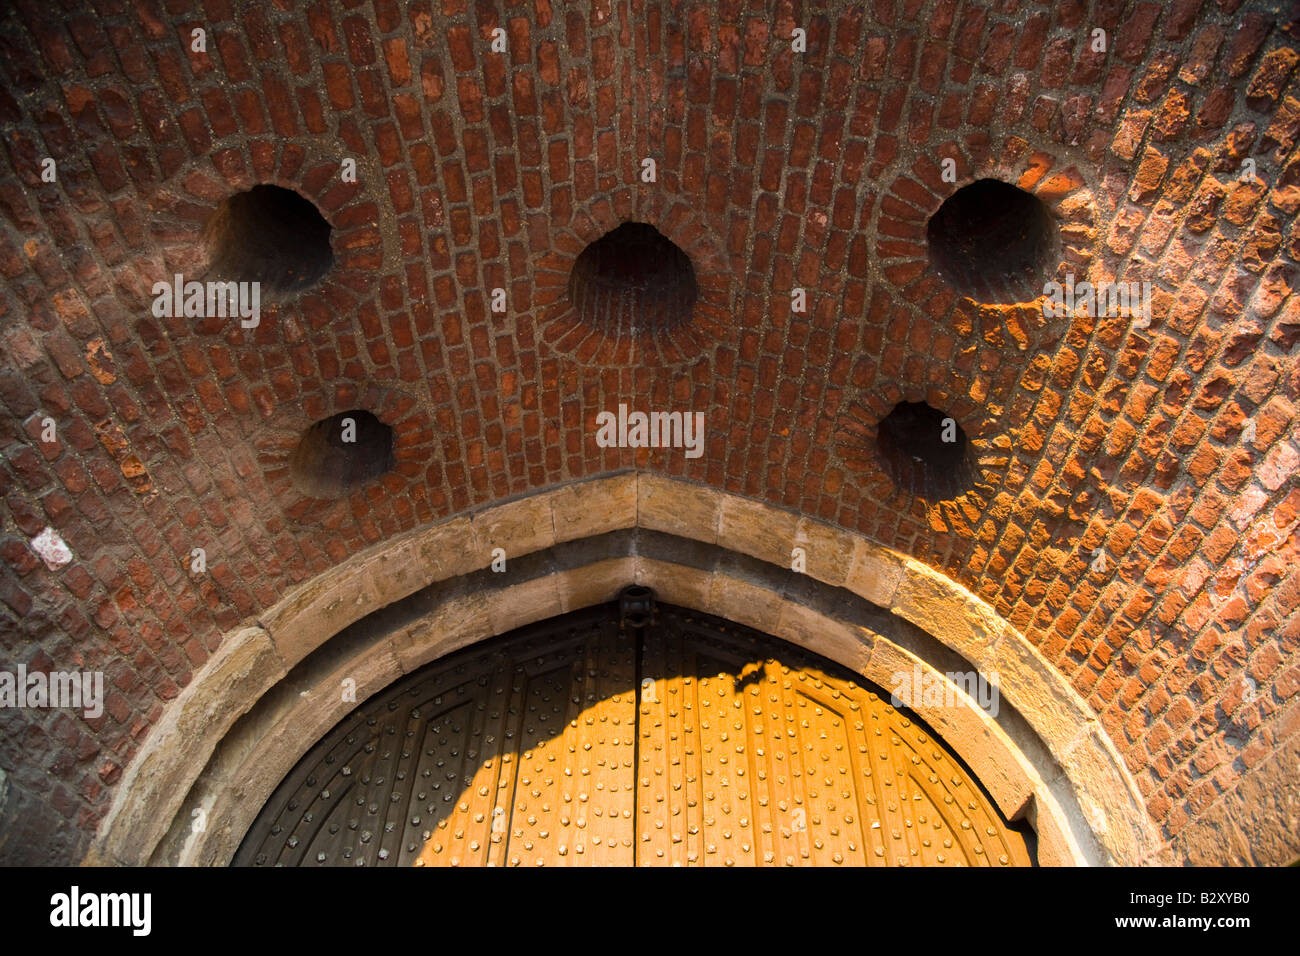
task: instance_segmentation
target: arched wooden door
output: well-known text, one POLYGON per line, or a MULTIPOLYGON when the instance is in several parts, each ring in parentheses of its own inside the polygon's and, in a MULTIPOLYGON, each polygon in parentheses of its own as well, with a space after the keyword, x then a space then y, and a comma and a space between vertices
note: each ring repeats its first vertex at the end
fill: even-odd
POLYGON ((759 632, 693 611, 660 605, 648 627, 620 629, 618 605, 606 605, 537 624, 433 663, 366 702, 306 754, 269 799, 234 858, 235 865, 1030 865, 1031 852, 1021 831, 1010 827, 959 761, 916 720, 890 706, 887 692, 865 686, 844 668, 759 632))

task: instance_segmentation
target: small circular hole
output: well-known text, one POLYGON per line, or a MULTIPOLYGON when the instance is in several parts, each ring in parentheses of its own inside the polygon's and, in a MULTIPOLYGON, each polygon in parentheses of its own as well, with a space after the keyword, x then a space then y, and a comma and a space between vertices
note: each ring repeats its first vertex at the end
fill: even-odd
POLYGON ((925 500, 938 500, 956 497, 973 486, 975 470, 972 449, 964 432, 954 419, 922 402, 904 402, 898 404, 880 423, 877 436, 877 449, 885 471, 899 488, 925 500))
POLYGON ((587 246, 579 256, 571 271, 568 287, 569 298, 583 321, 610 334, 640 335, 683 325, 691 320, 698 291, 694 270, 688 255, 651 225, 628 221, 587 246))
POLYGON ((983 178, 956 191, 937 210, 926 225, 930 262, 941 276, 965 296, 980 302, 1005 304, 1030 301, 1041 295, 1043 282, 1058 264, 1059 235, 1056 220, 1046 205, 1035 196, 1008 183, 983 178))
POLYGON ((333 254, 330 242, 331 227, 311 202, 292 190, 273 185, 262 184, 228 198, 221 203, 205 225, 203 236, 208 253, 208 276, 211 280, 260 282, 264 294, 283 295, 303 290, 318 282, 333 265, 333 254))
POLYGON ((331 497, 352 491, 383 475, 394 466, 393 430, 368 411, 353 410, 340 413, 316 423, 307 429, 290 459, 291 472, 300 489, 311 496, 331 497))

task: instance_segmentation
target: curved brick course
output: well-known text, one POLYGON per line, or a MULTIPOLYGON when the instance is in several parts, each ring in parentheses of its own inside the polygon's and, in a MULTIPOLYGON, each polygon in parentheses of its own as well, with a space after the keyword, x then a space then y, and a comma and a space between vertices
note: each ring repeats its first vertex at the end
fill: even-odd
POLYGON ((103 669, 108 700, 98 719, 53 709, 0 711, 0 857, 80 860, 150 732, 231 631, 254 624, 286 594, 376 543, 496 502, 627 468, 688 480, 816 518, 906 555, 985 600, 1081 696, 1128 767, 1166 852, 1183 861, 1290 862, 1300 851, 1293 805, 1268 796, 1300 766, 1300 593, 1296 417, 1300 300, 1292 294, 1300 252, 1300 27, 1264 3, 827 2, 756 7, 735 2, 401 3, 96 0, 68 11, 25 0, 0 11, 0 452, 0 658, 6 667, 103 669), (1080 279, 1152 283, 1152 322, 1143 329, 1126 316, 1049 319, 1028 305, 978 306, 957 296, 921 254, 927 216, 955 189, 987 175, 1031 189, 1060 219, 1064 270, 1080 279), (317 286, 264 307, 260 324, 151 315, 152 283, 202 268, 204 222, 225 198, 262 182, 297 190, 329 221, 334 264, 317 286), (651 223, 692 258, 700 293, 688 335, 634 342, 571 332, 564 295, 570 267, 586 244, 625 220, 651 223), (981 479, 970 493, 936 502, 901 494, 873 459, 873 429, 898 401, 924 401, 953 415, 976 447, 981 479), (294 493, 285 462, 303 428, 347 408, 365 408, 394 428, 396 468, 378 482, 326 503, 294 493), (598 446, 595 416, 618 407, 705 412, 705 453, 598 446), (51 570, 29 545, 48 525, 67 543, 73 561, 51 570), (190 571, 193 548, 206 549, 207 572, 190 571), (806 29, 807 52, 791 50, 793 28, 806 29), (341 180, 342 160, 356 160, 357 182, 341 180), (807 312, 791 311, 793 289, 806 291, 807 312), (506 312, 491 311, 493 289, 506 290, 506 312))

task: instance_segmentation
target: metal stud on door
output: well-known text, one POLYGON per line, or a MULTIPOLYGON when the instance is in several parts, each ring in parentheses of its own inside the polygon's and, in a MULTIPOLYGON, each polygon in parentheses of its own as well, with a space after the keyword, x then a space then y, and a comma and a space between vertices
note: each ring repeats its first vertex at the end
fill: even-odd
POLYGON ((1005 823, 973 778, 929 732, 840 667, 759 632, 702 614, 652 602, 654 596, 637 591, 627 600, 544 622, 438 661, 368 700, 310 751, 270 798, 235 856, 236 865, 742 865, 1028 865, 1032 861, 1025 837, 1005 823))

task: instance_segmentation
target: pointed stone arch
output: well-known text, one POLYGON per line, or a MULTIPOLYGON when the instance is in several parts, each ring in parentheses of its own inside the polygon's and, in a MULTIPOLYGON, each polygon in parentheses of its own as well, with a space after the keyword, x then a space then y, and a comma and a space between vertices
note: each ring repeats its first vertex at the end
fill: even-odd
POLYGON ((1018 632, 979 599, 937 571, 857 535, 774 506, 683 481, 642 473, 624 473, 561 486, 396 536, 305 583, 250 625, 234 631, 171 706, 126 771, 86 863, 226 864, 267 797, 307 749, 356 706, 337 691, 344 676, 352 678, 358 703, 433 659, 518 627, 611 599, 631 581, 652 586, 663 600, 755 627, 849 667, 873 683, 890 687, 890 675, 919 666, 939 681, 955 669, 996 673, 1003 706, 996 718, 976 707, 913 707, 968 764, 1008 819, 1028 819, 1038 835, 1040 861, 1047 864, 1137 864, 1153 858, 1157 844, 1147 811, 1117 751, 1081 698, 1018 632), (487 570, 496 546, 509 555, 506 574, 487 570), (795 546, 805 549, 806 574, 789 570, 795 546))

